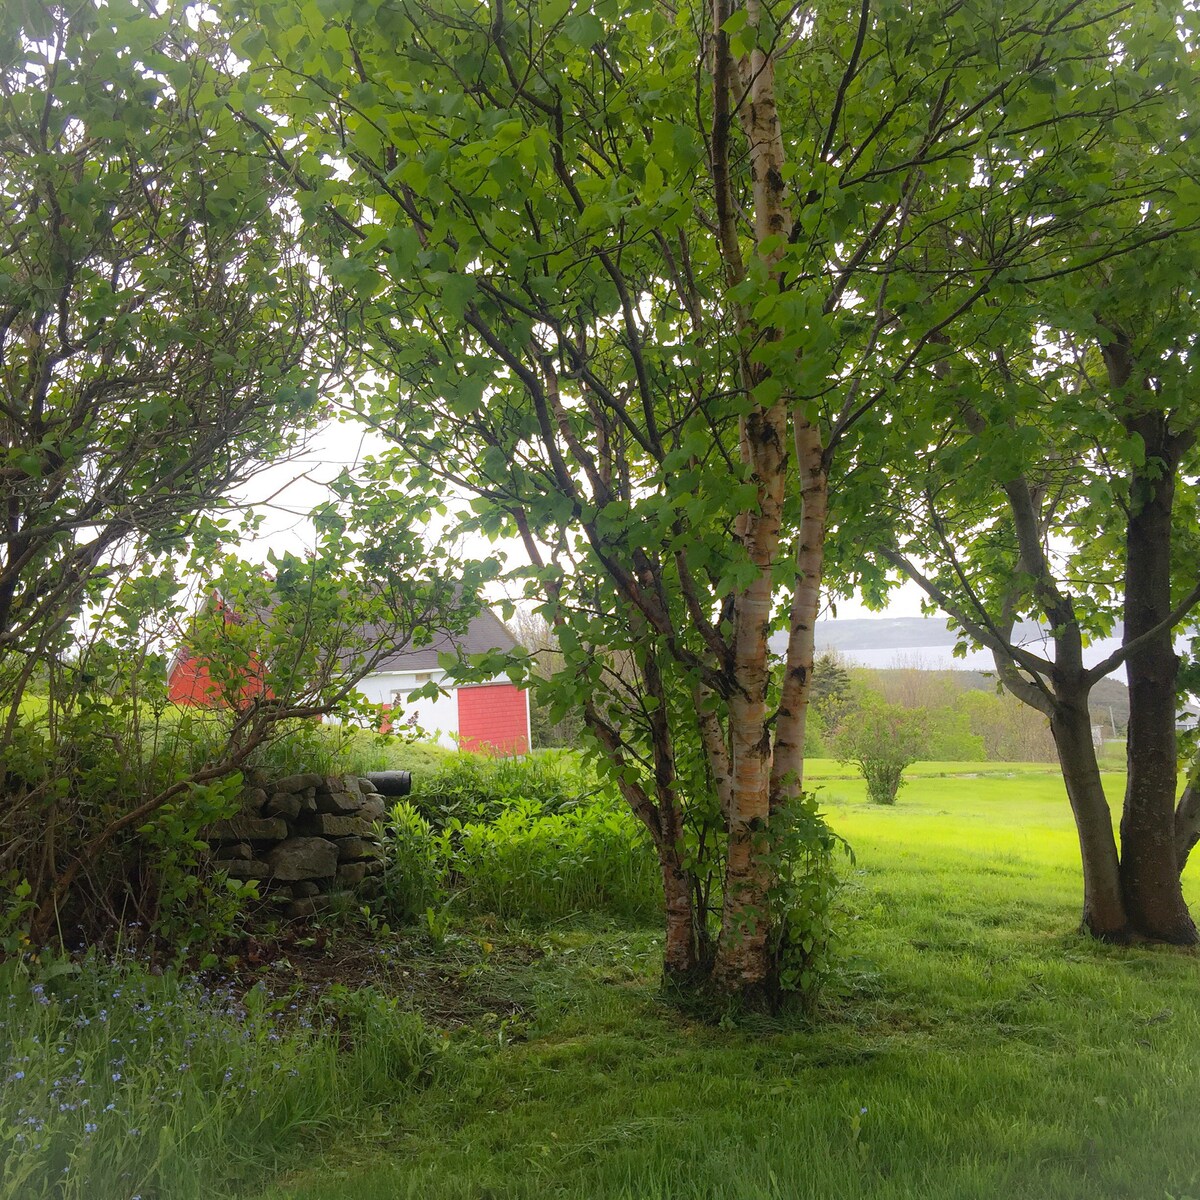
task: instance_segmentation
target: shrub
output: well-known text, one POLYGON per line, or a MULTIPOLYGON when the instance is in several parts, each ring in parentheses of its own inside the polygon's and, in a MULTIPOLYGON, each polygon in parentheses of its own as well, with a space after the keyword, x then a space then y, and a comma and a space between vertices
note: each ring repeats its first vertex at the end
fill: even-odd
POLYGON ((626 917, 648 917, 661 909, 661 888, 655 858, 644 830, 623 806, 606 797, 578 798, 581 782, 590 782, 573 755, 541 757, 523 761, 490 759, 461 753, 438 772, 436 790, 394 805, 384 823, 385 865, 377 884, 377 904, 391 921, 414 921, 451 900, 457 907, 534 921, 556 919, 583 910, 626 917))
POLYGON ((198 837, 202 827, 235 811, 242 776, 230 765, 227 773, 200 783, 199 769, 211 752, 210 728, 204 721, 185 716, 166 720, 163 713, 133 698, 94 691, 75 698, 77 703, 37 706, 10 725, 0 749, 0 793, 5 804, 9 859, 32 892, 21 918, 28 924, 41 908, 54 922, 43 921, 42 939, 52 932, 86 938, 134 920, 170 940, 192 941, 202 933, 225 934, 236 914, 242 889, 208 876, 200 869, 206 844, 198 837), (55 896, 55 884, 73 860, 78 873, 73 887, 55 896), (139 807, 157 795, 160 801, 149 810, 139 807), (113 829, 121 833, 106 839, 103 832, 113 829))
POLYGON ((384 823, 383 842, 385 850, 383 871, 377 881, 377 901, 384 914, 394 922, 409 922, 444 903, 443 876, 447 860, 442 839, 434 834, 429 823, 411 803, 401 800, 392 807, 384 823))
POLYGON ((472 908, 535 921, 554 920, 582 911, 599 912, 629 918, 644 918, 661 912, 662 896, 657 861, 646 833, 628 811, 607 799, 547 814, 535 800, 512 801, 490 822, 472 822, 450 827, 454 881, 461 887, 460 902, 472 908))
POLYGON ((797 997, 806 1010, 814 1008, 821 988, 832 972, 835 954, 835 901, 840 886, 833 860, 839 846, 852 858, 848 844, 831 830, 818 808, 815 796, 805 792, 771 817, 772 857, 776 880, 769 894, 774 935, 776 939, 780 990, 797 997))
POLYGON ((436 829, 453 820, 464 822, 495 820, 516 801, 529 801, 541 813, 553 813, 583 802, 598 793, 599 786, 577 754, 567 751, 544 751, 519 759, 463 752, 449 756, 437 770, 424 778, 414 777, 412 801, 436 829))
POLYGON ((856 764, 866 781, 868 797, 875 804, 893 805, 902 782, 903 769, 926 753, 926 717, 924 711, 887 703, 877 693, 865 692, 856 706, 843 716, 833 740, 833 749, 840 762, 856 764))

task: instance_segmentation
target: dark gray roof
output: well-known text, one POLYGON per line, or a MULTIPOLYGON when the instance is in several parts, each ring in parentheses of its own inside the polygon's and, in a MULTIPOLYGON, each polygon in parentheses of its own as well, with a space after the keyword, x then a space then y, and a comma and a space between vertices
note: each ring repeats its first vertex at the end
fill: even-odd
POLYGON ((509 651, 520 645, 500 619, 489 609, 485 608, 473 618, 465 632, 460 634, 438 633, 429 644, 417 647, 407 647, 385 656, 372 669, 371 673, 433 670, 439 667, 438 656, 441 652, 465 656, 494 650, 509 651))

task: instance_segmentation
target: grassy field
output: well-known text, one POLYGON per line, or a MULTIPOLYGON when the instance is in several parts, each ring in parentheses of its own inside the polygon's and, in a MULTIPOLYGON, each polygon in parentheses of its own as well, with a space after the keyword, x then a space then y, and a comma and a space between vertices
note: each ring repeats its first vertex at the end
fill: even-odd
MULTIPOLYGON (((919 764, 893 810, 866 806, 861 783, 834 763, 809 767, 833 824, 855 847, 844 897, 847 961, 816 1022, 749 1020, 717 1026, 684 1019, 658 995, 659 932, 583 921, 534 932, 489 925, 466 931, 425 963, 411 958, 395 969, 401 991, 430 971, 454 983, 471 1017, 452 1034, 444 1075, 430 1088, 386 1110, 349 1140, 255 1195, 260 1200, 515 1200, 519 1197, 751 1200, 762 1198, 1174 1198, 1200 1198, 1200 1149, 1193 1110, 1200 1091, 1200 961, 1173 950, 1119 950, 1085 943, 1074 934, 1080 887, 1073 831, 1057 774, 1045 765, 919 764)), ((1124 778, 1112 775, 1114 798, 1124 778)))

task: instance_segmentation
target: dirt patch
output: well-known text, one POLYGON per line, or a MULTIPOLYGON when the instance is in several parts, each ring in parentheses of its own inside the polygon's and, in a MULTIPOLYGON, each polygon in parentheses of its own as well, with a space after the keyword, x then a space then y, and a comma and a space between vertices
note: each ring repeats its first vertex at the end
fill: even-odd
POLYGON ((259 983, 273 994, 297 993, 314 1001, 337 985, 351 990, 371 986, 397 998, 401 1004, 421 1012, 432 1025, 445 1029, 526 1018, 530 1010, 528 988, 520 976, 545 956, 543 950, 528 941, 489 933, 451 933, 439 947, 417 936, 398 934, 368 934, 363 931, 294 927, 275 937, 252 936, 227 942, 219 953, 220 966, 204 972, 207 981, 243 993, 259 983))

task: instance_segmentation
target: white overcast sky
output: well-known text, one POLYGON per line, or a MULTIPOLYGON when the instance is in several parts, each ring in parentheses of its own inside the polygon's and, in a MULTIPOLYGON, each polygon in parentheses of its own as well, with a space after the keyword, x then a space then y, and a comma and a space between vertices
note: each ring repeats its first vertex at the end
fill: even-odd
MULTIPOLYGON (((368 457, 387 448, 385 440, 354 421, 330 421, 314 433, 308 445, 298 456, 260 472, 251 482, 233 494, 236 501, 253 506, 264 517, 260 537, 238 547, 240 553, 252 559, 263 560, 270 549, 302 553, 313 546, 315 536, 307 514, 330 496, 328 485, 346 468, 354 469, 368 457)), ((921 592, 914 584, 906 583, 893 593, 891 602, 885 612, 873 613, 856 600, 837 602, 837 619, 905 617, 921 616, 921 592)), ((481 539, 467 547, 468 553, 481 558, 493 553, 496 549, 481 539)), ((505 546, 511 556, 524 557, 518 543, 505 546)))

